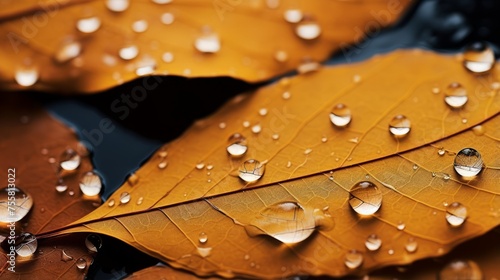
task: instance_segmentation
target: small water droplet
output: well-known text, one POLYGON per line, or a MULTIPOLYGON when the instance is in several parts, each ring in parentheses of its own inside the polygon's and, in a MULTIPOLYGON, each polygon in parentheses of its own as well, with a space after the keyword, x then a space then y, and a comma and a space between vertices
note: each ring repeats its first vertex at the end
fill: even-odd
POLYGON ((406 116, 402 115, 397 115, 390 121, 389 126, 389 130, 392 135, 396 137, 403 137, 407 135, 410 131, 411 127, 411 123, 409 119, 406 116))
POLYGON ((301 63, 297 68, 297 72, 300 74, 305 74, 317 71, 321 68, 321 64, 308 58, 304 58, 301 63))
POLYGON ((315 39, 319 37, 321 33, 321 28, 317 22, 314 19, 310 18, 304 18, 296 25, 295 30, 296 35, 302 39, 307 40, 311 40, 315 39))
POLYGON ((274 133, 272 136, 273 141, 274 140, 278 140, 280 136, 278 133, 274 133))
POLYGON ((205 166, 206 165, 202 162, 198 163, 197 163, 195 167, 197 168, 195 169, 202 170, 205 166))
POLYGON ((244 258, 245 260, 249 260, 250 259, 250 255, 246 254, 245 253, 244 258))
POLYGON ((229 144, 226 149, 229 155, 233 157, 240 157, 244 155, 247 151, 248 147, 247 148, 246 138, 242 135, 239 133, 234 133, 234 134, 230 136, 228 140, 229 144))
POLYGON ((240 167, 239 168, 239 177, 244 181, 250 183, 255 182, 261 178, 264 174, 265 170, 265 165, 260 163, 259 161, 253 159, 249 159, 242 163, 240 167))
POLYGON ((438 87, 433 87, 431 91, 432 91, 433 94, 439 94, 440 92, 440 88, 438 87))
POLYGON ((363 181, 354 185, 354 187, 350 190, 350 194, 349 203, 352 209, 357 213, 361 215, 371 215, 378 211, 382 203, 382 193, 376 185, 371 182, 367 181, 363 181))
POLYGON ((286 165, 287 168, 290 168, 292 166, 292 162, 290 161, 288 161, 286 165))
POLYGON ((361 81, 361 76, 359 75, 354 75, 353 78, 353 82, 356 83, 360 83, 361 81))
POLYGON ((404 222, 400 221, 399 220, 396 226, 397 229, 401 231, 405 229, 406 228, 406 224, 404 222))
POLYGON ((90 234, 86 237, 85 242, 86 247, 90 252, 95 253, 96 253, 101 249, 102 245, 102 239, 99 235, 95 234, 90 234))
POLYGON ((139 180, 139 176, 137 174, 133 173, 127 178, 128 185, 133 186, 137 184, 139 180))
POLYGON ((81 190, 84 195, 90 196, 94 196, 99 194, 101 190, 102 187, 102 183, 100 177, 95 173, 91 171, 84 174, 81 179, 79 185, 81 190))
POLYGON ((194 45, 196 49, 200 52, 205 53, 216 53, 220 50, 221 46, 220 40, 218 35, 212 31, 209 27, 204 27, 202 31, 202 34, 195 40, 194 45))
POLYGON ((226 127, 226 123, 224 122, 220 122, 219 125, 220 130, 221 129, 225 129, 226 127))
POLYGON ((304 153, 306 155, 310 154, 312 151, 313 150, 309 148, 305 150, 304 153))
POLYGON ((129 6, 129 0, 107 0, 106 2, 106 6, 110 11, 115 12, 122 12, 126 10, 129 6))
POLYGON ((127 45, 119 50, 119 57, 123 59, 124 60, 132 60, 132 59, 136 58, 139 53, 139 50, 137 46, 135 45, 127 45))
POLYGON ((135 68, 136 67, 135 71, 136 75, 141 76, 150 75, 154 73, 157 67, 157 65, 156 60, 151 57, 147 56, 143 56, 139 61, 136 62, 135 68))
POLYGON ((208 240, 208 236, 205 232, 201 232, 198 237, 198 239, 201 244, 205 244, 208 240))
POLYGON ((275 60, 282 63, 287 61, 288 59, 288 53, 282 50, 279 50, 275 52, 274 56, 275 60))
POLYGON ((393 249, 389 249, 388 252, 389 255, 394 255, 395 251, 393 249))
POLYGON ((500 82, 492 82, 490 86, 492 90, 499 90, 500 88, 500 82))
POLYGON ((78 269, 80 270, 84 270, 87 266, 87 261, 83 258, 79 258, 76 262, 75 264, 78 269))
POLYGON ((68 192, 69 197, 70 196, 73 196, 75 194, 74 191, 73 192, 72 190, 68 192))
POLYGON ((381 246, 382 245, 382 241, 376 234, 372 234, 368 236, 365 242, 365 247, 370 251, 374 251, 378 250, 381 246))
POLYGON ((495 56, 493 51, 486 43, 482 42, 476 42, 467 46, 463 55, 463 64, 466 69, 473 73, 480 74, 486 73, 490 71, 495 63, 495 56))
POLYGON ((297 9, 289 9, 284 11, 284 20, 290 23, 296 23, 300 22, 303 18, 303 14, 301 10, 297 9))
POLYGON ((448 174, 444 173, 443 175, 443 179, 447 181, 448 180, 452 177, 448 174))
POLYGON ((52 157, 51 156, 48 160, 48 162, 52 164, 56 162, 56 159, 52 157))
POLYGON ((266 116, 268 112, 267 108, 262 108, 260 109, 259 110, 259 115, 262 116, 266 116))
POLYGON ((57 62, 62 63, 63 63, 75 58, 81 54, 82 47, 80 43, 76 41, 71 41, 71 40, 63 43, 56 52, 54 57, 57 62))
POLYGON ((115 205, 115 200, 114 199, 110 199, 108 202, 108 206, 111 207, 115 205))
POLYGON ((257 134, 261 132, 262 128, 260 124, 257 124, 253 126, 252 127, 251 129, 253 133, 257 134))
POLYGON ((65 262, 67 262, 73 260, 73 257, 67 254, 64 249, 62 250, 61 251, 61 260, 65 262))
POLYGON ((31 196, 23 191, 19 188, 15 187, 7 187, 0 190, 0 222, 6 223, 19 221, 26 216, 31 209, 33 205, 33 200, 31 196), (14 200, 11 198, 15 198, 14 200))
POLYGON ((407 241, 405 245, 405 248, 408 253, 415 253, 418 248, 418 242, 412 237, 410 237, 407 241))
POLYGON ((15 250, 17 254, 18 255, 22 257, 29 257, 33 255, 36 251, 38 246, 38 243, 36 237, 30 233, 21 233, 15 240, 15 250))
POLYGON ((472 148, 464 148, 458 152, 455 158, 454 163, 454 168, 456 172, 460 175, 464 177, 474 177, 480 173, 484 165, 481 154, 476 150, 472 148))
POLYGON ((356 143, 355 144, 359 143, 359 137, 355 137, 348 140, 348 141, 352 143, 356 143))
POLYGON ((170 63, 174 60, 174 56, 173 53, 169 52, 164 52, 162 56, 162 60, 166 63, 170 63))
POLYGON ((450 204, 449 204, 446 209, 446 219, 449 224, 454 227, 458 227, 464 223, 467 217, 467 209, 465 206, 458 202, 454 202, 450 204))
POLYGON ((475 135, 480 136, 484 135, 485 131, 484 127, 481 125, 476 125, 478 126, 474 126, 472 129, 475 135))
POLYGON ((56 188, 55 186, 56 191, 60 193, 65 192, 68 188, 67 184, 61 179, 60 178, 56 184, 56 188))
MULTIPOLYGON (((211 170, 215 167, 211 164, 208 164, 206 167, 207 170, 211 170)), ((208 175, 210 175, 209 173, 208 175)))
POLYGON ((136 202, 137 205, 141 205, 143 202, 144 198, 143 197, 139 197, 136 202))
POLYGON ((461 84, 454 82, 449 85, 445 91, 445 97, 444 99, 446 104, 452 108, 460 108, 464 106, 468 100, 468 96, 467 91, 461 84))
POLYGON ((284 93, 283 91, 282 98, 286 100, 290 99, 291 95, 292 94, 288 91, 285 91, 284 93))
POLYGON ((484 279, 483 274, 478 264, 472 261, 468 260, 454 260, 449 263, 440 271, 439 276, 439 280, 480 280, 484 279))
POLYGON ((130 201, 131 197, 131 195, 127 192, 123 192, 122 194, 121 192, 120 199, 120 203, 122 204, 126 204, 130 201))
POLYGON ((339 103, 334 106, 330 113, 330 121, 337 127, 344 127, 350 123, 352 117, 351 112, 351 110, 345 105, 341 103, 339 103))
POLYGON ((441 156, 445 155, 446 151, 445 152, 444 148, 440 148, 438 151, 438 155, 441 156))
POLYGON ((64 170, 70 171, 74 170, 78 168, 81 162, 81 156, 72 149, 66 149, 62 154, 60 158, 60 167, 64 170))
POLYGON ((142 19, 143 20, 138 20, 133 22, 132 25, 132 30, 137 33, 141 33, 146 31, 148 28, 148 22, 146 20, 142 19))
POLYGON ((461 122, 464 124, 465 124, 469 121, 465 118, 463 118, 461 122))
POLYGON ((173 23, 175 19, 174 15, 172 13, 166 12, 161 15, 161 22, 166 25, 169 25, 173 23))
POLYGON ((96 16, 91 16, 93 17, 89 17, 83 18, 78 20, 76 25, 78 30, 83 33, 92 33, 96 31, 100 28, 101 24, 101 20, 96 16))
POLYGON ((158 168, 161 169, 165 169, 167 167, 168 163, 166 160, 163 160, 158 164, 158 168))
POLYGON ((153 0, 151 1, 157 4, 168 4, 172 2, 174 0, 153 0))
POLYGON ((326 137, 322 137, 321 140, 322 143, 326 143, 328 140, 328 138, 326 137))
POLYGON ((39 72, 37 67, 33 66, 24 66, 19 68, 18 68, 15 73, 15 79, 17 83, 21 86, 27 87, 31 86, 37 82, 39 77, 39 72))
POLYGON ((413 165, 413 170, 416 170, 420 167, 416 164, 413 165))
POLYGON ((355 269, 359 267, 360 267, 363 262, 363 254, 360 252, 356 250, 351 250, 345 255, 345 259, 344 264, 350 269, 355 269))
POLYGON ((242 126, 246 128, 250 127, 250 122, 248 121, 244 121, 242 124, 242 126))

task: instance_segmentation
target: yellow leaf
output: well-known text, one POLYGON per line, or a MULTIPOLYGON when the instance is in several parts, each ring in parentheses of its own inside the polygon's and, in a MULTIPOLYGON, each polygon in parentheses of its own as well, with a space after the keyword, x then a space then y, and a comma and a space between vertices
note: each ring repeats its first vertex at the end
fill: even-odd
POLYGON ((276 1, 276 7, 269 1, 231 1, 227 0, 195 1, 175 1, 165 4, 157 4, 171 1, 140 1, 118 0, 98 1, 54 0, 50 1, 23 1, 10 4, 0 12, 0 28, 5 35, 0 40, 0 45, 4 51, 0 55, 0 78, 4 88, 17 89, 27 86, 35 89, 61 92, 92 92, 102 90, 147 74, 174 75, 198 77, 229 76, 253 82, 265 80, 298 67, 305 60, 320 61, 328 57, 333 50, 346 50, 347 45, 379 32, 381 28, 394 22, 409 4, 410 0, 348 1, 310 1, 298 4, 294 1, 276 1), (287 22, 284 18, 285 11, 292 11, 289 21, 301 20, 296 23, 287 22))
MULTIPOLYGON (((497 183, 499 178, 500 98, 497 92, 495 71, 488 75, 476 76, 465 70, 459 57, 439 55, 420 51, 400 51, 356 65, 337 67, 283 80, 249 95, 236 97, 213 116, 198 122, 177 140, 160 149, 136 174, 138 180, 123 185, 110 199, 116 202, 111 206, 105 205, 56 234, 87 231, 113 236, 176 267, 190 270, 200 275, 241 276, 276 278, 299 274, 336 276, 363 273, 379 266, 408 263, 421 258, 444 254, 458 243, 479 235, 499 224, 500 201, 497 183), (462 148, 471 146, 481 152, 485 166, 476 179, 466 180, 453 170, 454 157, 462 148), (364 203, 377 205, 378 194, 369 193, 367 197, 350 200, 349 191, 360 181, 371 181, 382 194, 382 207, 370 218, 361 217, 349 206, 364 203), (264 175, 254 183, 244 183, 238 176, 238 168, 247 159, 255 159, 266 165, 264 175), (468 101, 462 109, 451 109, 444 100, 448 86, 457 81, 468 93, 468 101), (248 150, 241 158, 228 157, 228 136, 236 132, 245 136, 248 150), (330 120, 330 111, 341 102, 352 111, 352 121, 345 127, 335 127, 330 120), (389 132, 389 122, 400 113, 411 121, 411 131, 403 137, 396 137, 389 132), (466 222, 455 228, 446 222, 454 202, 460 202, 468 211, 466 222), (365 240, 374 233, 383 243, 375 253, 365 249, 365 240)), ((461 214, 455 213, 452 223, 457 224, 461 214)))

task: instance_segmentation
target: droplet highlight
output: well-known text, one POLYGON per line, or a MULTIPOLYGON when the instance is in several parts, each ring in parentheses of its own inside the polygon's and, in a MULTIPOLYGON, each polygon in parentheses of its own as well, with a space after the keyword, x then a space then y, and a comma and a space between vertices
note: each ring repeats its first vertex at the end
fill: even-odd
POLYGON ((120 203, 123 204, 128 204, 126 203, 130 202, 131 196, 128 192, 123 192, 122 194, 121 192, 120 199, 120 203))
POLYGON ((361 215, 368 216, 373 214, 378 211, 381 206, 382 202, 382 193, 378 187, 374 183, 367 181, 363 181, 354 185, 354 187, 350 190, 350 194, 349 203, 352 209, 357 213, 361 215))
POLYGON ((315 39, 319 37, 321 33, 321 28, 319 24, 314 20, 310 18, 305 18, 297 24, 295 30, 296 35, 302 39, 307 40, 311 40, 315 39))
POLYGON ((86 173, 82 176, 79 186, 80 185, 81 192, 85 195, 90 196, 94 196, 99 194, 102 188, 102 184, 101 179, 97 174, 91 171, 86 173))
POLYGON ((15 73, 15 81, 21 86, 28 87, 33 85, 38 81, 39 77, 39 72, 37 67, 33 66, 25 66, 18 68, 15 73))
POLYGON ((418 243, 413 237, 409 237, 405 245, 405 250, 409 253, 413 253, 417 251, 418 247, 418 243))
POLYGON ((102 239, 99 235, 95 234, 90 234, 86 237, 85 241, 85 245, 88 250, 93 253, 96 253, 101 249, 102 245, 102 239))
POLYGON ((62 44, 56 52, 54 57, 56 61, 60 63, 64 63, 70 60, 75 58, 81 54, 82 47, 80 43, 76 41, 67 41, 62 44))
POLYGON ((301 10, 297 9, 287 9, 289 10, 285 10, 283 15, 285 20, 286 21, 290 23, 296 23, 300 22, 303 18, 304 15, 303 14, 301 10))
POLYGON ((230 136, 228 140, 229 144, 226 148, 228 154, 233 157, 237 158, 242 156, 247 152, 248 148, 246 141, 246 138, 239 133, 234 133, 234 134, 230 136))
POLYGON ((107 0, 106 2, 106 6, 110 11, 115 12, 122 12, 126 10, 129 6, 129 0, 107 0))
POLYGON ((205 232, 201 232, 199 235, 198 240, 201 244, 205 244, 208 240, 208 236, 205 232))
POLYGON ((83 258, 79 258, 76 262, 75 264, 78 269, 80 270, 84 270, 87 266, 87 261, 83 258))
POLYGON ((464 148, 458 152, 455 158, 454 163, 454 168, 456 172, 460 175, 464 177, 473 177, 477 175, 482 171, 484 164, 480 153, 476 150, 472 148, 464 148))
POLYGON ((363 254, 360 252, 356 250, 351 250, 345 255, 345 259, 344 264, 350 269, 355 269, 361 266, 363 262, 363 254))
POLYGON ((132 60, 132 59, 136 58, 139 53, 139 50, 137 46, 135 45, 127 45, 119 50, 119 57, 123 59, 124 60, 132 60))
POLYGON ((330 116, 329 114, 331 123, 335 125, 337 127, 344 127, 348 125, 351 121, 352 116, 351 114, 351 110, 345 105, 341 103, 335 105, 331 111, 330 116))
POLYGON ((205 27, 201 35, 196 39, 194 43, 195 49, 202 53, 216 53, 220 50, 221 46, 220 40, 218 35, 212 31, 211 32, 211 28, 205 27))
POLYGON ((398 138, 406 136, 410 131, 411 129, 411 123, 409 119, 406 116, 402 115, 396 115, 389 123, 389 130, 392 135, 398 138))
POLYGON ((72 171, 76 169, 80 166, 81 161, 81 157, 80 156, 77 152, 72 149, 66 149, 62 154, 60 158, 60 167, 64 170, 68 171, 72 171))
POLYGON ((6 223, 15 222, 19 221, 25 217, 31 209, 33 205, 33 200, 31 196, 23 191, 19 188, 15 187, 7 187, 0 190, 0 222, 6 223), (15 198, 14 200, 11 198, 15 198))
POLYGON ((83 33, 87 33, 88 34, 93 33, 99 29, 101 25, 101 20, 96 16, 91 16, 93 17, 88 17, 80 19, 77 21, 76 26, 79 31, 83 33))
POLYGON ((461 108, 466 104, 468 100, 468 96, 467 91, 461 84, 455 82, 453 83, 452 83, 447 87, 445 91, 445 95, 444 99, 446 104, 452 108, 455 109, 461 108))
POLYGON ((239 168, 239 178, 248 183, 252 183, 257 181, 264 175, 265 169, 265 165, 254 159, 250 159, 243 162, 239 168))
POLYGON ((486 43, 482 42, 475 42, 466 47, 465 51, 463 55, 463 64, 466 69, 473 73, 480 74, 487 73, 492 69, 495 62, 495 56, 493 51, 486 43))
POLYGON ((365 242, 365 247, 370 251, 374 251, 378 250, 381 246, 382 245, 382 241, 376 234, 372 234, 368 236, 365 242))
POLYGON ((446 219, 449 225, 453 227, 458 227, 462 225, 465 221, 467 217, 467 209, 465 206, 458 202, 453 202, 446 207, 446 219))

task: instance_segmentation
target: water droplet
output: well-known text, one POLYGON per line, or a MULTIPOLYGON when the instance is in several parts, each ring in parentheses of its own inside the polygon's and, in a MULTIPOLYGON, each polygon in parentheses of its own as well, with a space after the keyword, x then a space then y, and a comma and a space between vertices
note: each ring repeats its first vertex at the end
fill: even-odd
POLYGON ((245 254, 244 258, 245 260, 249 260, 250 259, 250 255, 246 254, 245 254))
POLYGON ((138 20, 133 22, 132 25, 132 30, 137 33, 141 33, 146 31, 148 28, 148 22, 146 20, 142 19, 143 20, 138 20))
POLYGON ((120 203, 122 204, 126 204, 130 201, 131 197, 131 195, 127 192, 123 192, 122 194, 121 192, 120 199, 120 203))
POLYGON ((244 181, 250 183, 255 182, 260 179, 263 175, 265 171, 265 165, 260 163, 259 161, 252 159, 250 159, 243 162, 239 168, 239 177, 244 181))
POLYGON ((304 58, 300 65, 297 68, 297 72, 300 74, 305 74, 317 71, 321 68, 321 64, 308 58, 304 58))
POLYGON ((229 137, 229 144, 226 149, 229 155, 233 157, 240 157, 244 155, 247 151, 248 147, 247 148, 246 138, 239 133, 235 133, 229 137))
POLYGON ((438 87, 433 87, 431 91, 432 91, 433 94, 439 94, 440 92, 440 88, 438 87))
POLYGON ((396 137, 403 137, 407 135, 410 131, 411 127, 411 123, 409 119, 406 116, 402 115, 397 115, 390 121, 389 125, 389 129, 390 133, 396 137))
POLYGON ((56 184, 56 188, 55 186, 56 191, 60 193, 65 192, 68 188, 67 184, 61 179, 60 178, 56 184))
POLYGON ((139 197, 136 202, 137 205, 141 205, 143 202, 144 198, 143 197, 139 197))
POLYGON ((449 85, 445 91, 445 97, 444 99, 446 104, 453 108, 460 108, 464 106, 468 100, 467 90, 460 84, 455 82, 449 85))
POLYGON ((208 240, 208 236, 205 232, 201 232, 199 235, 198 239, 201 244, 205 244, 208 240))
POLYGON ((102 186, 102 183, 100 178, 98 175, 91 171, 84 174, 81 179, 80 184, 80 188, 83 194, 89 196, 94 196, 99 194, 101 190, 102 186))
POLYGON ((31 256, 36 252, 38 245, 38 243, 36 237, 30 233, 22 233, 17 237, 15 241, 15 250, 18 255, 22 257, 27 257, 31 256))
MULTIPOLYGON (((215 167, 211 164, 208 164, 206 167, 207 170, 211 170, 215 167)), ((210 173, 209 171, 207 175, 210 175, 210 173)))
POLYGON ((465 118, 463 118, 462 121, 463 124, 465 124, 469 121, 465 118))
POLYGON ((393 249, 389 249, 388 252, 389 255, 394 255, 395 251, 393 249))
POLYGON ((275 52, 274 56, 275 60, 282 63, 287 61, 288 59, 288 53, 282 50, 279 50, 275 52))
POLYGON ((356 250, 351 250, 345 255, 345 259, 344 264, 350 269, 355 269, 359 267, 360 267, 363 262, 363 257, 362 253, 356 250))
POLYGON ((102 245, 102 239, 99 235, 95 234, 90 234, 86 237, 85 241, 85 245, 87 249, 91 252, 96 253, 101 249, 102 245))
POLYGON ((68 194, 69 196, 73 196, 74 195, 74 191, 69 191, 68 194))
POLYGON ((360 83, 361 81, 361 76, 359 75, 354 75, 353 78, 353 82, 356 83, 360 83))
POLYGON ((79 258, 76 262, 76 267, 80 270, 84 270, 87 266, 87 261, 83 258, 79 258))
POLYGON ((68 41, 63 43, 57 51, 55 55, 55 60, 60 63, 63 63, 75 58, 80 55, 82 48, 81 44, 79 42, 75 41, 68 41))
POLYGON ((410 237, 407 241, 405 245, 405 248, 408 253, 415 253, 418 248, 418 244, 416 240, 412 237, 410 237))
POLYGON ((56 159, 52 157, 51 156, 48 160, 48 162, 52 164, 56 162, 56 159))
POLYGON ((202 162, 198 163, 197 163, 195 167, 197 168, 195 169, 202 170, 205 166, 206 165, 202 162))
POLYGON ((378 211, 382 203, 382 193, 376 185, 371 182, 367 181, 363 181, 354 185, 354 187, 350 190, 350 194, 349 203, 353 210, 357 213, 361 215, 371 215, 378 211))
POLYGON ((93 17, 89 17, 83 18, 78 20, 76 25, 78 30, 83 33, 92 33, 96 31, 100 28, 101 24, 101 20, 97 17, 95 16, 91 16, 93 17))
POLYGON ((28 194, 24 192, 19 188, 6 187, 0 190, 0 222, 7 223, 12 222, 16 222, 20 220, 25 217, 33 206, 33 201, 32 197, 28 194), (11 200, 13 196, 16 200, 11 200), (14 205, 11 203, 14 202, 14 205))
POLYGON ((74 170, 79 167, 79 166, 81 162, 81 157, 72 149, 66 149, 62 154, 60 158, 60 167, 65 170, 70 171, 74 170))
POLYGON ((108 202, 108 206, 111 207, 115 205, 115 200, 114 199, 110 199, 108 202))
POLYGON ((126 10, 128 8, 129 4, 129 0, 107 0, 106 3, 107 8, 111 11, 116 12, 122 12, 126 10))
POLYGON ((439 273, 439 280, 480 280, 484 279, 483 274, 478 264, 472 261, 468 260, 454 260, 446 265, 439 273))
POLYGON ((133 186, 137 184, 139 180, 139 176, 137 174, 133 173, 127 178, 128 185, 133 186))
POLYGON ((278 133, 274 133, 272 136, 273 141, 274 140, 278 140, 280 136, 278 133))
POLYGON ((344 127, 350 123, 352 117, 351 114, 351 110, 345 105, 341 103, 339 103, 334 106, 330 113, 330 119, 332 123, 333 124, 338 127, 344 127))
POLYGON ((170 52, 164 52, 162 56, 162 60, 166 63, 171 63, 174 59, 174 55, 170 52))
POLYGON ((262 128, 260 124, 257 124, 253 126, 252 127, 251 129, 253 133, 257 134, 261 132, 262 128))
POLYGON ((484 163, 482 159, 481 154, 476 150, 472 148, 464 148, 458 152, 455 158, 454 163, 454 168, 456 172, 460 175, 464 177, 472 177, 478 175, 481 171, 483 167, 484 163))
POLYGON ((127 45, 119 50, 119 57, 123 59, 124 60, 132 60, 132 59, 136 58, 139 53, 139 50, 137 46, 135 45, 127 45))
POLYGON ((297 9, 289 9, 284 11, 284 20, 290 23, 296 23, 300 22, 303 18, 303 14, 301 10, 297 9))
POLYGON ((250 127, 250 122, 248 121, 244 121, 242 124, 242 126, 246 128, 250 127))
POLYGON ((208 257, 211 253, 212 249, 211 247, 198 247, 197 250, 200 256, 202 256, 204 258, 208 257))
POLYGON ((167 167, 168 163, 166 160, 163 160, 158 164, 158 168, 161 169, 165 169, 167 167))
POLYGON ((450 204, 449 204, 446 209, 446 219, 449 224, 454 227, 458 227, 464 223, 467 217, 467 209, 465 206, 458 202, 454 202, 450 204))
POLYGON ((382 245, 382 241, 376 234, 372 234, 368 236, 365 242, 365 244, 366 248, 370 251, 374 251, 378 250, 381 246, 382 245))
POLYGON ((485 131, 484 127, 481 125, 476 125, 478 126, 474 126, 472 129, 475 135, 480 136, 484 135, 485 131))
POLYGON ((416 164, 413 165, 413 170, 416 170, 420 167, 416 164))
POLYGON ((175 19, 174 15, 172 13, 166 12, 161 15, 161 22, 166 25, 169 25, 173 23, 175 19))
POLYGON ((298 23, 295 29, 295 33, 302 39, 307 40, 311 40, 315 39, 319 37, 321 33, 321 28, 317 22, 311 18, 304 18, 303 20, 298 23))
POLYGON ((292 166, 292 162, 290 161, 288 161, 286 167, 289 168, 292 166))
POLYGON ((322 137, 321 140, 322 143, 326 143, 328 140, 328 138, 326 137, 322 137))
POLYGON ((438 151, 438 155, 441 156, 442 156, 447 152, 443 149, 445 148, 440 148, 438 151))
POLYGON ((396 226, 397 229, 401 231, 405 229, 406 228, 406 224, 404 222, 400 221, 399 220, 396 226))
POLYGON ((224 122, 220 122, 219 124, 219 128, 222 129, 226 128, 226 123, 224 122))
POLYGON ((466 47, 465 51, 463 55, 463 64, 465 68, 471 72, 479 74, 485 73, 489 72, 492 68, 494 64, 495 60, 495 56, 493 51, 486 43, 482 42, 475 42, 466 47))
POLYGON ((172 2, 174 0, 153 0, 151 1, 157 4, 168 4, 172 2))
POLYGON ((304 155, 308 155, 309 154, 312 152, 312 149, 309 148, 304 151, 304 155))
POLYGON ((197 50, 203 53, 216 53, 220 50, 221 46, 220 40, 218 35, 212 31, 209 27, 204 27, 201 35, 195 40, 194 45, 197 50))
POLYGON ((69 255, 64 251, 66 250, 61 250, 61 260, 65 262, 67 262, 73 260, 73 257, 69 255))
POLYGON ((291 95, 291 93, 287 91, 285 91, 284 93, 283 91, 282 98, 286 100, 290 99, 291 95))
POLYGON ((149 75, 154 73, 157 67, 157 65, 156 60, 148 56, 144 56, 136 63, 136 67, 135 71, 136 75, 141 76, 149 75))
POLYGON ((15 79, 17 83, 21 86, 27 87, 31 86, 37 82, 39 77, 39 72, 37 67, 33 66, 24 66, 19 68, 18 68, 15 73, 15 79))
POLYGON ((267 108, 262 108, 260 109, 259 110, 259 115, 262 116, 266 116, 268 112, 267 108))

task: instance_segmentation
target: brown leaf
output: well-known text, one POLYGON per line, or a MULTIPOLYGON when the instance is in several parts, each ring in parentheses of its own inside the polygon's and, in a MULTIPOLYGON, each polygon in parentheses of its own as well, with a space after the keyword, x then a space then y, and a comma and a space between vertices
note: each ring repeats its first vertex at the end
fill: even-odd
MULTIPOLYGON (((196 280, 201 278, 196 276, 185 271, 177 270, 179 269, 174 269, 168 266, 162 265, 157 265, 135 272, 124 279, 132 280, 137 279, 145 280, 154 279, 182 280, 196 280), (166 278, 164 277, 169 276, 166 278)), ((215 278, 203 278, 206 279, 217 279, 215 278)))
MULTIPOLYGON (((279 8, 268 8, 264 1, 233 1, 225 0, 203 1, 176 1, 163 5, 147 1, 132 1, 124 0, 112 1, 53 0, 49 1, 19 1, 11 4, 0 13, 0 28, 6 35, 0 39, 1 52, 0 78, 4 88, 17 89, 30 85, 35 81, 34 76, 39 76, 39 80, 31 88, 61 92, 91 92, 106 89, 145 74, 178 75, 199 77, 228 76, 239 78, 252 82, 265 80, 296 68, 305 58, 315 61, 324 60, 334 50, 345 49, 347 45, 378 32, 383 27, 395 21, 409 4, 410 0, 348 1, 309 1, 298 5, 294 0, 279 1, 279 8), (321 28, 319 37, 311 40, 300 39, 295 33, 296 26, 317 22, 321 28), (220 52, 213 41, 203 50, 217 53, 202 53, 195 48, 195 41, 203 34, 211 34, 207 27, 219 36, 220 52), (290 9, 299 9, 305 17, 300 23, 289 23, 284 20, 284 12, 290 9), (129 7, 123 12, 113 12, 104 3, 124 4, 129 7), (16 73, 24 73, 25 79, 19 85, 14 77, 16 73), (133 46, 126 55, 119 56, 120 49, 133 46), (88 19, 79 30, 76 25, 80 19, 88 19), (138 21, 135 31, 132 25, 138 21)), ((316 33, 314 25, 307 25, 307 33, 316 33)))
POLYGON ((262 278, 276 278, 299 274, 336 276, 350 274, 359 274, 380 266, 409 263, 417 259, 444 254, 457 244, 487 231, 500 223, 498 214, 500 203, 497 183, 499 178, 500 96, 490 86, 496 79, 495 71, 487 76, 475 76, 465 70, 456 56, 443 56, 421 51, 401 51, 356 65, 332 68, 282 81, 262 89, 251 96, 237 97, 212 117, 200 121, 177 140, 167 145, 136 173, 134 180, 122 186, 111 198, 116 203, 111 206, 104 205, 61 233, 88 231, 114 236, 176 267, 190 270, 200 275, 247 276, 262 278), (375 183, 383 194, 382 208, 371 219, 361 218, 349 207, 349 191, 356 183, 365 180, 375 183), (453 169, 454 155, 468 145, 481 151, 486 167, 477 179, 464 181, 453 169), (298 224, 291 222, 287 231, 302 233, 305 240, 295 245, 286 245, 270 237, 285 227, 271 217, 288 209, 304 216, 298 224), (266 170, 263 178, 253 184, 246 184, 238 178, 237 169, 243 161, 252 158, 265 162, 266 170), (461 109, 450 109, 444 101, 444 90, 455 80, 468 90, 468 103, 461 109), (230 159, 226 153, 227 137, 238 131, 247 137, 248 151, 242 159, 230 159), (446 205, 457 201, 468 208, 468 221, 458 229, 446 224, 446 205), (345 103, 352 110, 352 122, 345 128, 332 127, 329 117, 330 110, 338 103, 345 103), (405 114, 411 120, 411 131, 405 138, 395 138, 388 131, 388 123, 398 114, 405 114), (347 268, 343 260, 352 248, 364 255, 362 266, 354 270, 347 268), (365 239, 374 232, 384 241, 378 252, 366 252, 365 239), (418 245, 417 250, 406 249, 406 244, 413 239, 418 245), (261 126, 260 134, 251 132, 257 123, 261 126), (129 193, 131 199, 118 202, 129 193))

